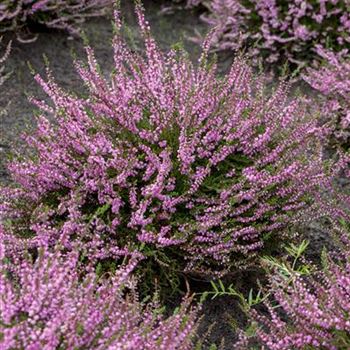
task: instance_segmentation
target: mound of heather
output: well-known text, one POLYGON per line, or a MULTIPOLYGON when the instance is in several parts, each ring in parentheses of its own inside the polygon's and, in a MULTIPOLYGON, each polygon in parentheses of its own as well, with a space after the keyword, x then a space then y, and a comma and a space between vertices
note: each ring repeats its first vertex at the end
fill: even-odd
POLYGON ((173 50, 164 55, 157 46, 139 5, 136 11, 145 44, 145 55, 141 56, 128 49, 120 34, 121 24, 117 10, 116 15, 116 33, 113 41, 115 69, 107 79, 101 72, 90 47, 86 47, 88 63, 76 62, 77 69, 88 90, 86 96, 80 97, 61 90, 49 73, 47 81, 36 75, 37 80, 51 99, 52 104, 36 101, 41 110, 36 132, 26 137, 27 147, 16 156, 9 166, 15 185, 2 190, 0 213, 10 231, 32 240, 32 245, 45 246, 59 242, 67 247, 77 243, 91 255, 108 256, 118 249, 139 250, 156 260, 175 261, 179 270, 206 271, 210 268, 221 270, 246 263, 260 252, 272 249, 287 238, 286 228, 302 219, 305 212, 311 219, 316 213, 313 198, 327 182, 319 144, 327 131, 318 126, 316 117, 308 113, 308 104, 301 98, 289 99, 288 83, 281 83, 271 94, 266 92, 262 77, 255 77, 250 67, 243 58, 238 58, 225 78, 217 78, 215 64, 208 63, 208 42, 204 44, 204 52, 196 68, 182 50, 173 50))

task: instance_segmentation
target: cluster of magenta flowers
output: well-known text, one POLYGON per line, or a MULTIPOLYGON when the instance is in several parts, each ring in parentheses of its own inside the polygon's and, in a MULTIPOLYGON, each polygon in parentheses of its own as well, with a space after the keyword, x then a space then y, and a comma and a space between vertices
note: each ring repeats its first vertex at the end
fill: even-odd
POLYGON ((22 41, 32 41, 36 37, 32 35, 28 37, 25 32, 30 24, 39 24, 51 28, 61 29, 67 31, 71 34, 76 35, 79 33, 79 24, 89 17, 99 16, 105 13, 106 9, 112 2, 111 0, 15 0, 11 1, 3 0, 0 3, 0 32, 15 31, 18 33, 18 39, 22 41))
POLYGON ((190 306, 190 299, 186 299, 174 313, 166 318, 162 313, 160 305, 156 300, 146 303, 139 300, 136 290, 136 282, 130 275, 137 264, 139 257, 131 257, 129 263, 121 267, 112 276, 97 276, 95 272, 82 263, 79 252, 75 251, 65 254, 60 250, 39 249, 35 256, 30 255, 18 257, 13 255, 12 246, 7 247, 6 233, 0 231, 0 346, 2 350, 20 349, 27 350, 80 349, 93 350, 122 349, 135 350, 139 349, 188 350, 193 349, 193 338, 196 327, 196 310, 190 306))
POLYGON ((308 68, 303 78, 316 90, 323 96, 324 102, 324 115, 335 116, 336 136, 344 144, 348 143, 350 120, 350 60, 348 56, 334 53, 334 52, 328 50, 324 50, 320 47, 318 48, 319 54, 323 59, 323 63, 311 68, 308 68))
POLYGON ((271 0, 215 0, 209 1, 188 0, 188 5, 195 5, 202 4, 208 8, 208 13, 203 15, 203 19, 212 26, 216 28, 216 35, 213 43, 218 49, 231 50, 235 51, 248 48, 248 52, 254 57, 263 57, 265 61, 269 63, 287 61, 298 66, 305 66, 311 61, 320 59, 317 52, 317 45, 339 52, 350 48, 350 9, 348 0, 322 0, 318 1, 306 0, 281 1, 271 0))
POLYGON ((280 241, 286 227, 300 219, 307 209, 309 217, 316 208, 312 198, 329 183, 319 144, 328 131, 318 125, 317 116, 308 113, 307 103, 302 98, 288 99, 288 84, 282 83, 270 94, 265 91, 262 77, 254 77, 252 70, 243 58, 238 58, 225 78, 216 77, 216 65, 207 62, 208 43, 204 45, 204 52, 196 69, 182 50, 173 50, 164 56, 157 47, 141 9, 137 5, 137 14, 145 45, 145 58, 130 51, 119 34, 121 24, 118 13, 116 17, 116 34, 113 42, 115 65, 114 73, 107 80, 101 73, 91 48, 87 48, 88 64, 76 62, 76 66, 89 91, 89 98, 81 98, 63 91, 49 74, 47 82, 37 75, 36 79, 51 98, 52 105, 34 101, 41 109, 37 131, 27 137, 27 155, 22 153, 8 166, 16 187, 3 189, 0 215, 17 231, 24 225, 27 235, 33 235, 32 245, 47 246, 57 242, 69 248, 76 243, 91 256, 105 257, 146 246, 152 253, 173 248, 172 253, 188 263, 181 269, 198 270, 218 264, 221 269, 240 263, 240 259, 250 259, 266 245, 280 241))

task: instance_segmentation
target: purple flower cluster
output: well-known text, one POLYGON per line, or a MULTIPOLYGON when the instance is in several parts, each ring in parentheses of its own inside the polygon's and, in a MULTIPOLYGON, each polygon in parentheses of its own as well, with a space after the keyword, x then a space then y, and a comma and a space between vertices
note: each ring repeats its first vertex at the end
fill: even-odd
POLYGON ((196 326, 196 310, 190 306, 190 299, 185 300, 174 314, 166 318, 162 314, 160 307, 156 301, 146 304, 139 301, 135 289, 135 282, 130 274, 138 262, 138 258, 132 258, 128 264, 111 276, 103 276, 99 278, 92 272, 85 273, 86 267, 80 262, 79 253, 75 251, 65 255, 59 251, 39 250, 37 257, 15 258, 10 262, 7 258, 7 248, 4 242, 5 234, 0 231, 0 349, 5 350, 15 349, 38 350, 72 349, 111 350, 121 349, 130 350, 145 349, 181 350, 192 349, 196 326))
POLYGON ((342 53, 337 54, 331 51, 322 49, 321 47, 318 47, 318 55, 323 58, 323 63, 312 68, 308 68, 303 77, 313 88, 321 93, 325 98, 325 114, 336 115, 337 119, 337 135, 340 140, 347 140, 349 137, 350 115, 350 62, 349 57, 346 56, 346 53, 340 54, 342 53))
POLYGON ((18 39, 22 41, 29 41, 35 38, 27 39, 21 36, 20 30, 28 25, 29 22, 43 25, 50 28, 63 29, 74 35, 79 33, 78 25, 86 18, 90 17, 99 16, 105 13, 106 7, 112 3, 111 0, 23 0, 17 0, 13 1, 0 1, 0 32, 13 31, 17 31, 18 39))
POLYGON ((253 311, 253 317, 258 324, 257 335, 261 342, 272 350, 307 349, 318 349, 337 350, 350 348, 350 268, 349 239, 341 253, 337 252, 337 261, 333 260, 328 255, 326 265, 323 270, 314 272, 310 275, 302 277, 297 275, 294 276, 291 283, 275 275, 272 279, 272 285, 274 300, 279 304, 279 309, 268 304, 269 316, 263 315, 253 311))
POLYGON ((34 236, 33 245, 48 246, 58 241, 66 247, 78 244, 92 256, 97 254, 101 257, 120 253, 120 249, 138 249, 145 246, 154 251, 172 248, 175 253, 184 256, 189 270, 216 265, 227 266, 240 263, 238 258, 253 258, 266 242, 280 242, 285 227, 299 220, 305 209, 311 211, 312 198, 327 182, 319 143, 328 131, 318 126, 317 118, 307 112, 307 103, 301 98, 289 100, 287 83, 283 83, 270 95, 263 89, 263 79, 256 78, 243 58, 237 58, 226 78, 216 77, 216 66, 206 62, 210 38, 204 45, 204 52, 196 69, 181 50, 173 50, 164 56, 157 47, 141 9, 137 5, 137 14, 145 44, 145 58, 129 50, 119 34, 121 23, 116 10, 116 34, 113 41, 115 70, 108 80, 102 75, 91 48, 87 48, 88 64, 77 62, 76 67, 88 89, 88 98, 81 98, 63 91, 49 74, 47 82, 37 75, 36 79, 51 98, 52 104, 34 101, 41 109, 37 131, 27 137, 28 154, 21 154, 8 166, 18 187, 3 189, 0 215, 16 230, 22 226, 34 236))
POLYGON ((322 0, 318 1, 306 0, 281 1, 271 0, 225 0, 201 1, 189 0, 188 5, 196 5, 200 3, 208 8, 210 13, 203 15, 203 19, 212 26, 216 28, 216 35, 214 39, 214 45, 219 49, 240 50, 248 47, 250 54, 254 57, 263 57, 266 62, 271 63, 279 61, 287 61, 302 67, 311 60, 319 59, 316 46, 320 45, 324 48, 332 49, 336 52, 350 48, 350 13, 349 2, 345 0, 322 0))

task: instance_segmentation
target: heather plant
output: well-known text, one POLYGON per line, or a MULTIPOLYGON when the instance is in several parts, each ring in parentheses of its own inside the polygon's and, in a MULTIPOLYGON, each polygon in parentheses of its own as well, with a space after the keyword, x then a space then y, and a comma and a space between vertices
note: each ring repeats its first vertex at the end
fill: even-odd
POLYGON ((79 34, 79 24, 89 17, 99 16, 105 13, 106 8, 111 4, 111 0, 83 0, 81 1, 73 0, 0 0, 0 32, 12 31, 16 31, 18 39, 22 41, 30 41, 35 40, 36 36, 27 37, 22 35, 24 30, 33 25, 38 24, 49 28, 53 28, 65 30, 74 35, 79 34))
POLYGON ((6 246, 0 244, 0 347, 4 350, 32 350, 36 349, 57 350, 89 349, 93 350, 122 349, 128 350, 145 349, 184 350, 193 348, 193 339, 196 329, 196 309, 190 306, 190 299, 186 299, 169 317, 164 317, 164 310, 155 299, 151 302, 139 301, 135 290, 136 282, 130 275, 138 262, 138 257, 131 258, 128 264, 119 268, 114 275, 98 277, 94 272, 86 272, 86 267, 80 262, 80 254, 76 251, 65 254, 59 250, 51 252, 41 248, 35 256, 30 255, 8 259, 6 255, 6 246))
POLYGON ((254 57, 261 57, 268 63, 283 62, 288 61, 292 66, 301 68, 312 61, 320 59, 316 45, 338 52, 350 48, 350 4, 348 0, 329 0, 315 1, 311 0, 303 1, 295 0, 291 1, 273 0, 221 0, 205 1, 188 0, 188 5, 196 5, 200 3, 208 8, 208 13, 203 15, 204 21, 216 28, 216 34, 213 43, 214 47, 220 50, 235 50, 248 49, 249 54, 254 57))
POLYGON ((305 81, 309 83, 313 88, 322 94, 324 102, 324 114, 336 117, 335 118, 335 137, 345 145, 348 144, 350 120, 350 61, 346 53, 338 54, 318 47, 318 53, 323 59, 323 63, 308 69, 303 77, 305 81))
POLYGON ((259 252, 272 249, 288 236, 286 228, 302 219, 306 211, 310 218, 318 214, 313 198, 328 181, 321 153, 320 142, 327 133, 325 128, 318 126, 317 116, 308 114, 308 105, 302 98, 290 99, 288 85, 283 81, 271 95, 265 91, 262 78, 256 77, 243 57, 237 58, 227 76, 219 79, 216 75, 216 64, 208 61, 208 38, 197 69, 181 49, 173 49, 166 55, 160 51, 151 35, 141 7, 137 4, 136 11, 145 44, 145 57, 128 49, 120 36, 121 22, 116 10, 116 33, 113 41, 115 68, 109 79, 102 74, 90 46, 87 50, 88 64, 76 62, 76 67, 88 90, 86 98, 67 93, 59 88, 49 72, 47 82, 37 74, 36 79, 51 98, 52 104, 33 100, 41 109, 36 132, 26 137, 27 152, 20 152, 8 166, 15 184, 3 189, 0 213, 9 231, 28 237, 35 246, 48 246, 58 241, 69 249, 72 244, 87 252, 87 256, 107 257, 123 249, 140 251, 163 269, 206 273, 210 270, 222 272, 252 262, 259 252))

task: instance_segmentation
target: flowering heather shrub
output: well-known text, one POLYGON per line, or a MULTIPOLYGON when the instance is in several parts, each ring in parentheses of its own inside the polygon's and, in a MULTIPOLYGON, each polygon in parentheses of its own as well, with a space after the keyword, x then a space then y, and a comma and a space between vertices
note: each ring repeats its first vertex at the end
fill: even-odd
MULTIPOLYGON (((0 268, 0 349, 5 350, 15 349, 22 350, 31 350, 40 349, 51 350, 62 349, 111 350, 121 349, 130 350, 145 349, 184 350, 193 348, 192 340, 196 329, 196 311, 189 306, 190 301, 186 300, 172 316, 164 318, 158 304, 154 302, 147 305, 139 302, 134 291, 134 281, 129 277, 138 260, 132 260, 126 267, 118 269, 117 273, 109 278, 97 278, 93 272, 81 277, 80 265, 77 251, 66 256, 59 252, 51 253, 46 250, 40 250, 37 259, 17 259, 15 264, 9 263, 1 257, 0 268)), ((4 254, 4 246, 0 247, 0 253, 4 254)))
MULTIPOLYGON (((208 1, 204 0, 200 2, 209 9, 209 14, 203 16, 204 20, 211 25, 217 27, 214 45, 219 49, 239 50, 250 46, 249 53, 255 57, 262 57, 269 63, 288 60, 291 64, 303 65, 311 60, 319 58, 315 49, 317 44, 337 52, 350 47, 350 4, 348 0, 325 0, 319 1, 309 0, 305 1, 295 0, 291 1, 283 0, 216 0, 208 1)), ((198 1, 189 0, 189 5, 197 5, 198 1)))
POLYGON ((331 254, 323 256, 324 269, 320 271, 314 271, 304 275, 291 271, 291 278, 287 279, 282 275, 276 274, 271 277, 274 301, 281 307, 277 308, 267 303, 269 315, 262 315, 253 310, 253 317, 259 325, 256 332, 259 340, 271 350, 310 349, 345 350, 350 348, 350 255, 349 251, 350 245, 349 236, 345 237, 344 232, 341 232, 346 243, 340 252, 337 252, 332 259, 331 254))
POLYGON ((336 114, 338 118, 337 123, 337 136, 341 139, 349 139, 350 113, 350 60, 344 55, 336 54, 332 52, 318 48, 319 55, 324 59, 324 64, 308 69, 303 77, 312 87, 323 94, 326 100, 325 106, 326 114, 336 114))
MULTIPOLYGON (((0 32, 11 31, 18 31, 22 28, 28 26, 29 23, 37 23, 50 28, 54 28, 66 30, 72 34, 76 35, 79 31, 77 25, 83 21, 88 17, 99 16, 103 14, 107 6, 111 4, 111 0, 14 0, 0 0, 0 32)), ((19 40, 26 40, 20 38, 20 33, 19 40)))
POLYGON ((116 13, 116 35, 113 43, 116 68, 108 81, 101 74, 91 49, 87 48, 88 64, 77 63, 77 68, 88 89, 88 98, 80 98, 62 91, 50 76, 47 82, 37 75, 36 79, 52 99, 53 106, 37 101, 42 110, 37 131, 26 138, 31 156, 20 155, 8 166, 18 187, 3 189, 0 213, 12 230, 18 232, 18 227, 31 227, 31 231, 22 234, 34 234, 38 245, 47 245, 58 240, 67 247, 74 240, 107 255, 109 250, 122 248, 139 249, 147 256, 162 260, 161 256, 180 265, 183 270, 186 260, 189 271, 215 265, 220 268, 237 265, 244 259, 251 258, 267 244, 278 244, 282 238, 282 229, 299 219, 305 210, 311 210, 312 197, 327 181, 318 144, 327 131, 317 126, 317 119, 306 112, 307 104, 301 99, 287 100, 288 86, 283 82, 270 97, 266 96, 261 79, 255 79, 250 68, 242 58, 238 58, 225 78, 216 78, 216 66, 207 63, 207 44, 198 68, 194 68, 184 52, 173 50, 166 55, 160 52, 151 36, 139 4, 137 14, 146 46, 145 59, 127 49, 119 34, 121 23, 116 13), (45 113, 55 115, 55 123, 50 122, 45 113), (87 232, 95 232, 92 238, 87 232))

